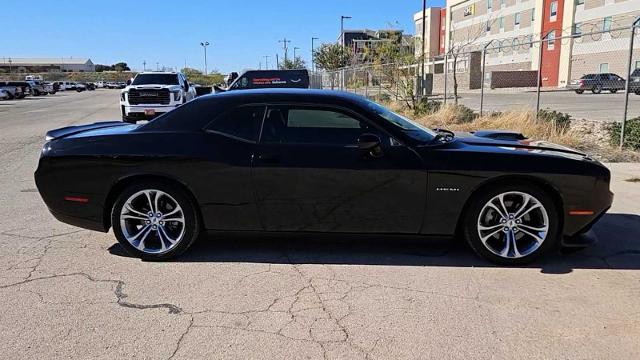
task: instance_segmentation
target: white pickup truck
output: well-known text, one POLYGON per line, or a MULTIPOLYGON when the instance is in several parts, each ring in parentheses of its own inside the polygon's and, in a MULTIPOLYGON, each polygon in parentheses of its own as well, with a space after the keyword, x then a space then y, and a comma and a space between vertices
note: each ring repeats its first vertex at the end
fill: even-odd
POLYGON ((143 72, 136 75, 133 81, 127 82, 127 87, 121 91, 120 104, 123 121, 134 123, 140 120, 150 120, 183 104, 194 99, 196 96, 195 88, 190 84, 182 73, 176 72, 143 72))

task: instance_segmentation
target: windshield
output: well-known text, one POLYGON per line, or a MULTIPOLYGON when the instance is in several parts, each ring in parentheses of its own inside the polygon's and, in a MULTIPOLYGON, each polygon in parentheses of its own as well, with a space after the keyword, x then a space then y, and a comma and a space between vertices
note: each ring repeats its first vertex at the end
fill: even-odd
POLYGON ((177 74, 141 74, 136 76, 131 85, 149 85, 153 84, 168 85, 179 85, 177 74))
POLYGON ((416 141, 425 142, 430 142, 436 137, 436 133, 420 124, 417 123, 407 118, 392 111, 381 105, 370 100, 366 100, 367 107, 383 118, 399 128, 407 135, 416 141))

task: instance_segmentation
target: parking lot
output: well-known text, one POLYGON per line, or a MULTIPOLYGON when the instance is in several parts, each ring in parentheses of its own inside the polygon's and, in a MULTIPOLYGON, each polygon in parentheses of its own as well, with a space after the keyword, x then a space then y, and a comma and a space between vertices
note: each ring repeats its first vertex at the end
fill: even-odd
MULTIPOLYGON (((378 358, 391 359, 436 358, 503 359, 526 358, 640 359, 640 181, 640 164, 610 164, 613 174, 612 189, 617 196, 612 208, 595 228, 600 243, 574 254, 555 254, 527 267, 497 267, 478 258, 460 241, 430 241, 401 237, 256 236, 224 235, 202 237, 183 258, 168 263, 149 263, 127 256, 111 234, 96 233, 64 225, 50 216, 35 187, 33 176, 46 130, 73 124, 120 119, 117 90, 99 90, 92 92, 62 92, 52 96, 0 102, 0 260, 0 300, 3 304, 0 319, 0 352, 3 358, 149 358, 153 359, 186 358, 378 358)), ((612 97, 585 95, 579 99, 604 99, 612 97)))

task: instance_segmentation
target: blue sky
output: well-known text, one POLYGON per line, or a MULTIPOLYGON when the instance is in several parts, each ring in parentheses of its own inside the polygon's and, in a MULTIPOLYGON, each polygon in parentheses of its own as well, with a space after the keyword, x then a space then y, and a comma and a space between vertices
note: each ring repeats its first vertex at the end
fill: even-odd
MULTIPOLYGON (((277 40, 286 37, 291 40, 290 56, 295 46, 307 62, 310 56, 311 37, 319 37, 321 42, 333 42, 339 36, 340 15, 353 16, 345 24, 345 28, 397 28, 413 34, 412 14, 421 10, 422 0, 324 0, 320 1, 264 0, 167 1, 163 0, 101 1, 3 0, 2 21, 3 34, 0 38, 0 57, 89 57, 96 63, 110 64, 125 60, 133 69, 142 69, 142 62, 146 60, 148 68, 155 68, 157 61, 162 66, 183 68, 185 61, 189 67, 203 69, 203 50, 199 43, 206 40, 213 44, 208 50, 208 68, 224 72, 235 71, 258 66, 264 55, 270 55, 269 63, 273 66, 276 52, 283 54, 277 40)), ((429 0, 428 6, 441 6, 444 0, 429 0)))

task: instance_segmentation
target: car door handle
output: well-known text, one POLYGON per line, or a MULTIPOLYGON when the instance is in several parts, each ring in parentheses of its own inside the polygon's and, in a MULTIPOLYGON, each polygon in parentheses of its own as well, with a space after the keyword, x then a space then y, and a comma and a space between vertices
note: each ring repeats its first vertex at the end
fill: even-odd
POLYGON ((280 160, 279 156, 275 154, 271 154, 267 153, 268 154, 262 154, 258 155, 258 159, 262 162, 267 163, 276 163, 280 162, 280 160))

